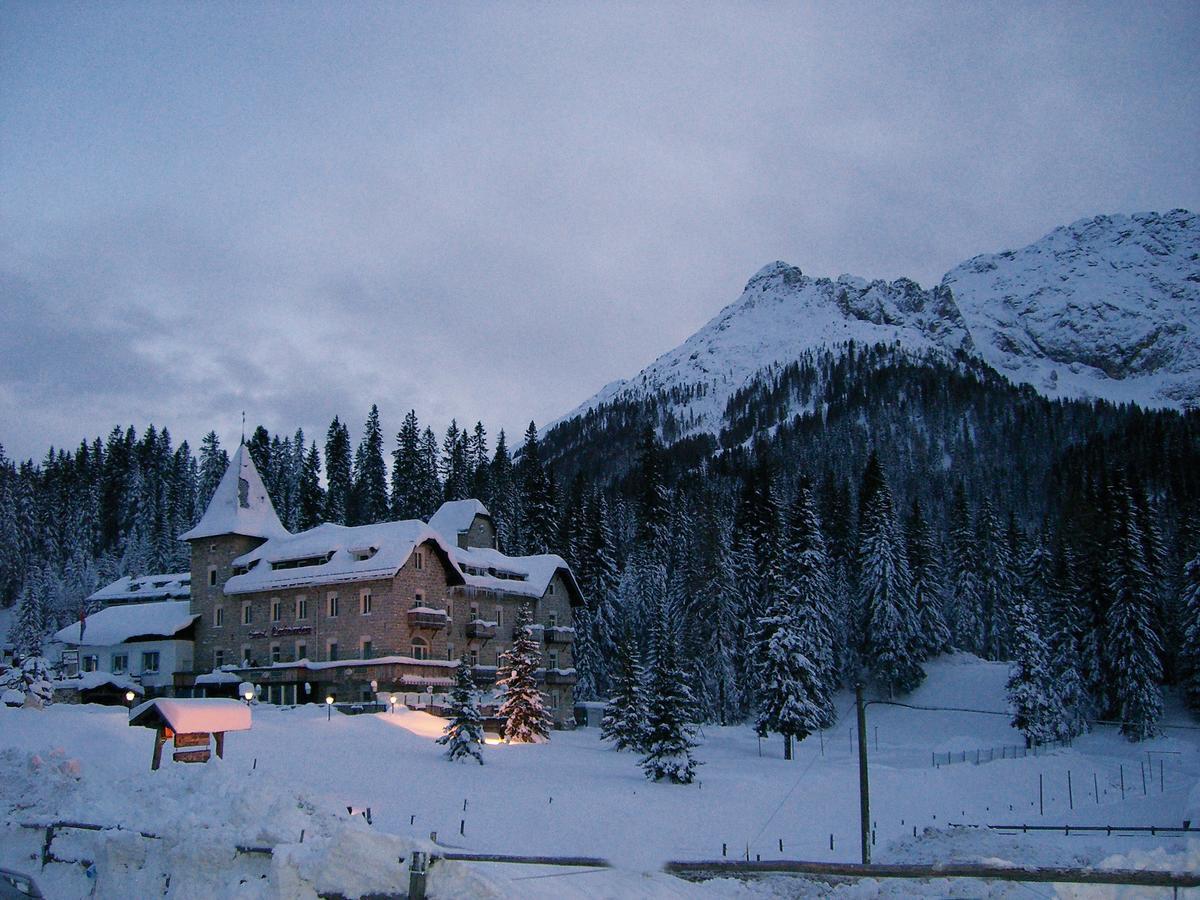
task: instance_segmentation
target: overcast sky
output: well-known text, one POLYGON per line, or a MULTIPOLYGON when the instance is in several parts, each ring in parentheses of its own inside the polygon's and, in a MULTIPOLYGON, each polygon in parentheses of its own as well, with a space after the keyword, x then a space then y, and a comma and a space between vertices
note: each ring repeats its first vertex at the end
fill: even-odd
POLYGON ((378 402, 390 436, 409 407, 440 431, 451 418, 519 432, 531 418, 543 424, 673 347, 738 296, 748 276, 778 258, 815 275, 910 276, 928 286, 965 257, 1029 243, 1057 225, 1100 213, 1200 207, 1200 5, 1150 4, 663 4, 69 4, 0 3, 0 440, 11 457, 41 456, 49 444, 72 446, 119 423, 165 425, 194 444, 209 427, 236 443, 243 408, 250 423, 321 437, 335 412, 358 434, 371 402, 378 402))

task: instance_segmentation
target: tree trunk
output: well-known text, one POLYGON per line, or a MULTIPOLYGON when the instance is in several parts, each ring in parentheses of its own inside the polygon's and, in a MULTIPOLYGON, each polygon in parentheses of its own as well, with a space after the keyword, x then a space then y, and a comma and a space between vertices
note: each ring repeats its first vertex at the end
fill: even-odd
POLYGON ((784 750, 784 756, 785 760, 792 760, 793 756, 792 743, 792 736, 789 734, 784 734, 784 741, 785 745, 784 750))

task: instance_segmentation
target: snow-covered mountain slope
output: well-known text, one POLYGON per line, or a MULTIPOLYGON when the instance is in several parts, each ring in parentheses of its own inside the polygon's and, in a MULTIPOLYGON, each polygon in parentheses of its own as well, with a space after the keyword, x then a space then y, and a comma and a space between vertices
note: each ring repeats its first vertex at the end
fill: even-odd
POLYGON ((677 348, 665 354, 632 379, 614 382, 558 421, 567 421, 594 407, 615 400, 636 398, 659 392, 678 392, 676 404, 687 408, 690 431, 718 431, 728 398, 765 369, 795 361, 809 350, 855 342, 862 344, 899 343, 915 352, 971 350, 970 335, 947 289, 925 290, 909 279, 872 282, 846 275, 835 279, 806 277, 797 267, 778 261, 765 266, 749 280, 741 296, 677 348))
POLYGON ((1200 403, 1200 217, 1181 209, 1165 213, 1096 217, 1059 228, 1024 249, 976 257, 954 268, 930 291, 907 279, 868 282, 845 274, 836 280, 809 277, 785 262, 770 263, 751 278, 740 297, 679 346, 660 357, 631 379, 614 382, 558 421, 565 422, 606 403, 663 395, 685 432, 719 432, 729 397, 754 380, 814 349, 836 347, 852 340, 861 344, 897 343, 915 355, 960 351, 976 356, 1014 382, 1027 383, 1049 397, 1094 398, 1152 406, 1182 407, 1200 403))
POLYGON ((942 286, 951 290, 982 358, 1012 381, 1028 383, 1050 397, 1091 397, 1152 406, 1182 406, 1200 403, 1200 217, 1183 209, 1164 213, 1100 216, 1061 227, 1021 250, 978 256, 957 266, 942 279, 942 286))

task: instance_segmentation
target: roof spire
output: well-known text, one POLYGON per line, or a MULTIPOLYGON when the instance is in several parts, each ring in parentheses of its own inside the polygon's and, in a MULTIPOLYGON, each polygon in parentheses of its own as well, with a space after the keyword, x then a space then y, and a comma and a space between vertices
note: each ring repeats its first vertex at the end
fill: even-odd
POLYGON ((270 539, 288 534, 277 515, 265 486, 246 445, 242 442, 235 452, 200 522, 193 528, 180 536, 180 540, 191 540, 204 537, 235 534, 270 539))
POLYGON ((245 427, 246 417, 245 410, 243 410, 241 416, 242 421, 240 445, 245 445, 245 427))

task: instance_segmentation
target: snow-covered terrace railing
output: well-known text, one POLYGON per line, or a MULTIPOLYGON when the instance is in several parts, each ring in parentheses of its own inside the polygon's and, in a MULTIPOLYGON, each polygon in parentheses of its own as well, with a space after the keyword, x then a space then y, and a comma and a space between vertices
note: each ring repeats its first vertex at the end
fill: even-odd
POLYGON ((574 628, 565 626, 547 626, 543 629, 544 639, 547 643, 569 643, 573 642, 575 636, 575 632, 574 628))
POLYGON ((495 638, 497 633, 498 623, 494 621, 490 621, 479 619, 474 619, 466 624, 465 629, 467 639, 475 639, 486 640, 495 638))
POLYGON ((449 614, 443 609, 437 609, 430 607, 419 606, 411 608, 406 612, 409 628, 439 629, 447 627, 450 621, 449 614))
POLYGON ((575 668, 551 668, 544 670, 544 675, 545 683, 549 685, 570 685, 577 681, 575 668))

